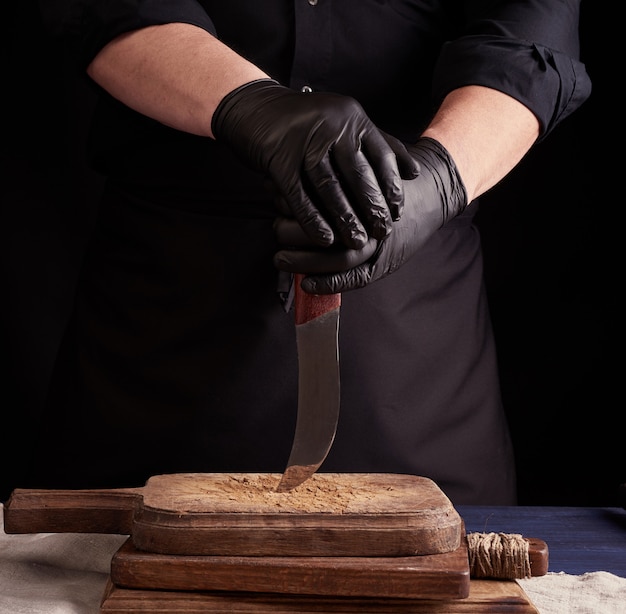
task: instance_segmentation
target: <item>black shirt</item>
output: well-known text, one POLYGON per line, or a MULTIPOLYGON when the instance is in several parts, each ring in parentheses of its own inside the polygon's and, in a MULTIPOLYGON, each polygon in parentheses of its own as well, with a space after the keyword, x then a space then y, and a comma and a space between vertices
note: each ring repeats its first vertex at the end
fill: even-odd
MULTIPOLYGON (((543 137, 588 97, 591 85, 583 65, 578 60, 578 26, 579 0, 528 0, 522 1, 456 0, 294 0, 231 0, 111 0, 105 3, 95 0, 48 0, 43 8, 52 31, 66 38, 76 53, 77 64, 84 68, 104 45, 119 34, 140 27, 171 22, 187 22, 207 30, 283 84, 298 89, 305 87, 351 95, 358 99, 375 123, 382 129, 408 142, 416 139, 447 92, 464 85, 475 84, 499 89, 526 104, 539 118, 543 137)), ((198 166, 202 176, 216 155, 208 150, 222 149, 209 139, 183 136, 106 99, 97 117, 93 149, 106 169, 111 163, 120 164, 120 155, 130 156, 129 150, 151 150, 149 166, 157 156, 165 169, 169 167, 168 161, 207 156, 211 158, 198 166)))

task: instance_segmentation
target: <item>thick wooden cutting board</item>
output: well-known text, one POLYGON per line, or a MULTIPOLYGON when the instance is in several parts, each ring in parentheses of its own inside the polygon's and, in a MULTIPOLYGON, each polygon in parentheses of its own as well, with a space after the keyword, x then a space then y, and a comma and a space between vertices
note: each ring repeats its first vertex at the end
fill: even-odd
POLYGON ((143 487, 128 489, 63 491, 15 489, 4 509, 5 531, 11 533, 60 532, 129 533, 135 547, 146 552, 183 555, 258 556, 306 556, 388 557, 438 554, 455 551, 461 544, 464 524, 450 501, 433 481, 424 477, 396 474, 318 473, 294 490, 286 493, 275 492, 281 474, 186 473, 154 476, 143 487))
POLYGON ((114 554, 111 565, 111 580, 116 586, 135 589, 163 589, 181 591, 218 591, 274 593, 306 595, 450 599, 467 597, 469 593, 470 573, 466 539, 460 547, 451 552, 443 554, 389 557, 264 557, 188 556, 147 553, 136 549, 129 540, 114 554))
MULTIPOLYGON (((111 579, 116 586, 134 589, 163 589, 181 591, 219 591, 264 592, 334 596, 351 596, 450 599, 467 597, 469 589, 469 581, 472 574, 468 554, 467 540, 464 538, 460 547, 454 551, 442 554, 392 557, 265 557, 168 555, 144 552, 135 548, 130 539, 112 556, 111 579)), ((529 545, 529 560, 532 576, 546 575, 548 568, 548 552, 546 543, 536 538, 527 538, 529 545)))
MULTIPOLYGON (((164 555, 137 550, 130 539, 114 554, 111 564, 111 579, 116 586, 133 589, 163 589, 181 591, 218 591, 263 592, 333 596, 350 596, 447 599, 467 597, 469 589, 469 579, 473 578, 468 553, 467 539, 463 538, 461 546, 454 551, 440 554, 390 557, 269 557, 164 555)), ((548 552, 546 543, 536 538, 528 538, 530 567, 532 576, 546 575, 548 568, 548 552)))

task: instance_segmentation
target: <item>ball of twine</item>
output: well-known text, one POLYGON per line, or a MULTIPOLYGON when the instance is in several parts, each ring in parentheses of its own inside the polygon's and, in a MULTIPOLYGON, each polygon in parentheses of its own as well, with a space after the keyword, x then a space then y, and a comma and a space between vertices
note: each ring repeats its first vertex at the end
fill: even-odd
POLYGON ((478 578, 509 579, 521 579, 531 577, 531 571, 529 553, 529 542, 521 535, 517 534, 495 533, 471 533, 467 535, 470 570, 471 577, 478 578))

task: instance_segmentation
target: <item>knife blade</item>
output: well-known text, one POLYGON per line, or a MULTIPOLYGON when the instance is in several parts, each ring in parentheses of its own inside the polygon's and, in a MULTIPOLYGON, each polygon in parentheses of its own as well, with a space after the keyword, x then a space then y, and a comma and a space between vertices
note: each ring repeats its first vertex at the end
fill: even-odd
POLYGON ((291 451, 286 468, 277 487, 277 492, 289 491, 301 484, 314 474, 325 459, 334 441, 340 408, 340 382, 338 337, 341 294, 317 295, 306 293, 299 287, 304 275, 296 274, 294 279, 295 293, 294 303, 298 364, 298 405, 295 432, 291 451))

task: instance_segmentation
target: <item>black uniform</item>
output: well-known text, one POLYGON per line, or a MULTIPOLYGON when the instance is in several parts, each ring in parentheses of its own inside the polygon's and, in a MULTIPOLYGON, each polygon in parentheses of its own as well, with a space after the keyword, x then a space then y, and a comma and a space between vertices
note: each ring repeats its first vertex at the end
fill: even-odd
MULTIPOLYGON (((292 314, 286 314, 276 292, 278 275, 272 264, 274 208, 261 176, 247 169, 219 142, 175 131, 135 113, 103 93, 94 121, 90 153, 93 165, 109 177, 96 228, 83 268, 74 314, 59 357, 30 485, 49 487, 137 486, 153 474, 183 471, 283 471, 289 454, 297 405, 297 358, 292 314)), ((112 38, 125 31, 152 24, 185 21, 208 30, 284 85, 355 96, 377 126, 405 141, 416 140, 446 92, 473 83, 502 90, 526 104, 540 119, 543 137, 589 96, 589 80, 578 59, 578 1, 536 0, 514 2, 407 0, 281 0, 253 1, 188 0, 59 0, 45 3, 44 13, 54 31, 68 38, 82 67, 112 38)), ((513 454, 500 399, 494 345, 482 278, 480 239, 472 221, 477 202, 442 229, 398 272, 365 288, 344 294, 340 320, 341 412, 336 441, 321 471, 411 473, 434 479, 456 504, 509 504, 515 501, 513 454)))

